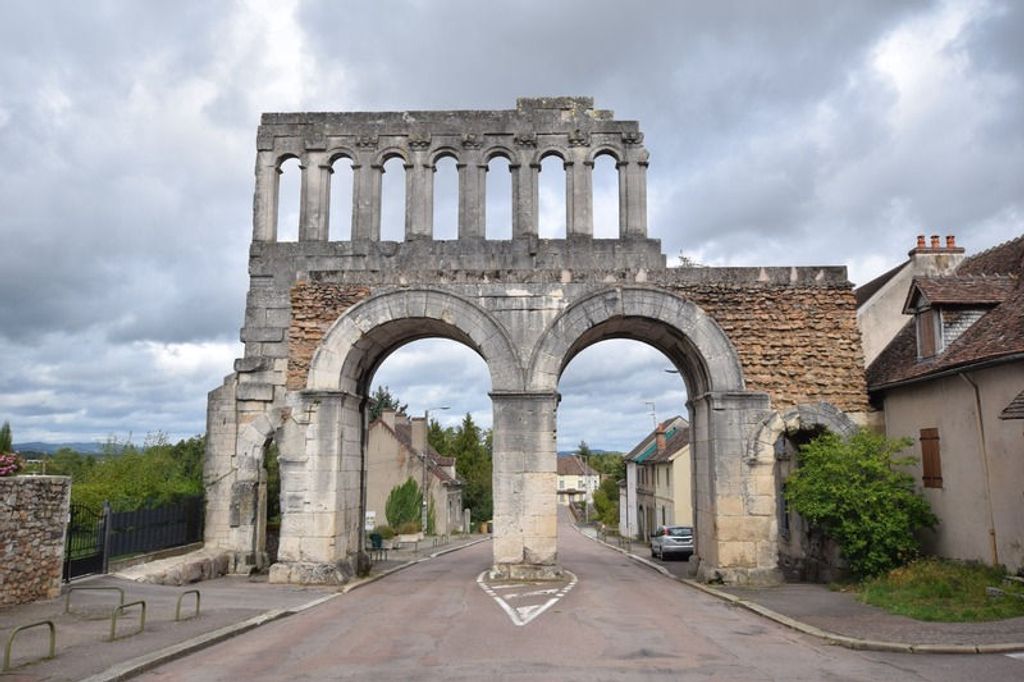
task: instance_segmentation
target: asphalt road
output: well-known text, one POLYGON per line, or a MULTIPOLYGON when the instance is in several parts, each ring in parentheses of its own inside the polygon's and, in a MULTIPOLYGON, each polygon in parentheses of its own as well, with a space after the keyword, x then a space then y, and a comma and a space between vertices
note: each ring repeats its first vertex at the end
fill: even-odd
POLYGON ((614 551, 583 537, 565 523, 560 526, 561 564, 579 578, 548 610, 519 626, 491 595, 522 594, 533 586, 509 586, 486 593, 476 580, 489 566, 492 546, 486 543, 425 562, 322 605, 225 642, 144 675, 147 680, 502 680, 759 680, 1024 680, 1024 661, 1002 655, 934 656, 851 651, 799 634, 664 577, 614 551))

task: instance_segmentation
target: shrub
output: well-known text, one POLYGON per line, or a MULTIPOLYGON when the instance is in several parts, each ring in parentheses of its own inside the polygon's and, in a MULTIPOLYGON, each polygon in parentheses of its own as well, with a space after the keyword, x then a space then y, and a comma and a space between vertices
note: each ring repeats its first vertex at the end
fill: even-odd
POLYGON ((899 468, 915 462, 913 457, 896 458, 897 454, 913 442, 908 439, 893 440, 866 430, 860 430, 847 440, 828 432, 801 447, 798 457, 799 466, 786 482, 785 497, 795 511, 836 541, 852 572, 859 576, 874 576, 909 562, 919 555, 919 544, 914 533, 919 529, 933 527, 938 523, 926 500, 916 492, 913 477, 899 468))
POLYGON ((372 532, 378 534, 381 538, 386 540, 394 538, 396 534, 395 530, 391 526, 387 525, 381 525, 374 528, 372 532))
POLYGON ((22 469, 22 461, 18 455, 11 453, 4 453, 0 452, 0 477, 14 476, 22 469))
POLYGON ((421 521, 407 521, 397 526, 397 533, 403 535, 420 533, 421 528, 421 521))
POLYGON ((385 512, 388 524, 400 530, 403 525, 410 522, 416 522, 418 526, 421 513, 422 495, 416 480, 411 477, 404 483, 396 486, 391 490, 386 503, 385 512))

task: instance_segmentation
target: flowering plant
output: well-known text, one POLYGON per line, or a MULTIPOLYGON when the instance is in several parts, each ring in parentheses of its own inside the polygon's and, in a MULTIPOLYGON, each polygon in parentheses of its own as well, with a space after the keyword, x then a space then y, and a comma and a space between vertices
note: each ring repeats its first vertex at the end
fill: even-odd
POLYGON ((21 470, 22 466, 22 462, 19 456, 13 453, 0 453, 0 477, 13 476, 21 470))

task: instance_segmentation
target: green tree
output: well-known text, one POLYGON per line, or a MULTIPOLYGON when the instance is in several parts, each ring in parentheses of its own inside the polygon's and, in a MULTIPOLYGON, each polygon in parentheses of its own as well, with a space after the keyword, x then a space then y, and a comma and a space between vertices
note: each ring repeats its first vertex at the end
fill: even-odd
POLYGON ((387 409, 395 410, 397 412, 403 412, 408 408, 407 404, 402 404, 398 398, 391 393, 388 386, 378 386, 369 401, 369 408, 370 422, 379 418, 382 412, 387 409))
POLYGON ((386 502, 385 511, 388 523, 392 527, 397 529, 408 523, 421 524, 421 511, 423 498, 419 486, 414 478, 410 477, 405 483, 395 486, 390 492, 386 502))
POLYGON ((442 427, 436 420, 431 419, 428 430, 427 437, 429 445, 437 452, 446 456, 451 456, 452 446, 452 442, 454 438, 454 429, 442 427))
POLYGON ((460 425, 452 434, 449 452, 442 453, 456 458, 456 471, 464 484, 462 494, 463 505, 471 510, 471 517, 474 522, 490 520, 493 514, 492 477, 492 454, 490 432, 483 433, 473 420, 471 415, 467 413, 460 425))
POLYGON ((0 454, 13 452, 12 432, 9 422, 5 421, 0 428, 0 454))
POLYGON ((920 554, 915 532, 920 529, 934 527, 937 521, 926 500, 916 492, 913 477, 901 469, 915 461, 914 457, 896 457, 913 442, 909 439, 894 440, 862 429, 847 440, 828 432, 800 447, 797 468, 786 482, 785 496, 790 505, 812 525, 818 527, 837 542, 852 572, 859 576, 874 576, 908 562, 920 554))
POLYGON ((617 526, 619 522, 619 490, 616 481, 610 478, 605 478, 595 492, 593 498, 593 503, 598 516, 598 520, 607 526, 617 526))

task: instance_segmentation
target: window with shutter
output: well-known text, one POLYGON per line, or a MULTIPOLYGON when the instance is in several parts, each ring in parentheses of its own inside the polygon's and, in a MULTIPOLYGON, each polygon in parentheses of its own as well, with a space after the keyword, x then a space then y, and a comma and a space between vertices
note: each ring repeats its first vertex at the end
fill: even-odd
POLYGON ((936 315, 937 311, 933 309, 929 309, 918 313, 916 316, 917 326, 918 350, 920 358, 926 358, 934 356, 937 350, 936 335, 936 315))
POLYGON ((924 487, 937 488, 943 488, 942 481, 939 436, 937 428, 920 429, 920 440, 922 456, 923 481, 924 487))

